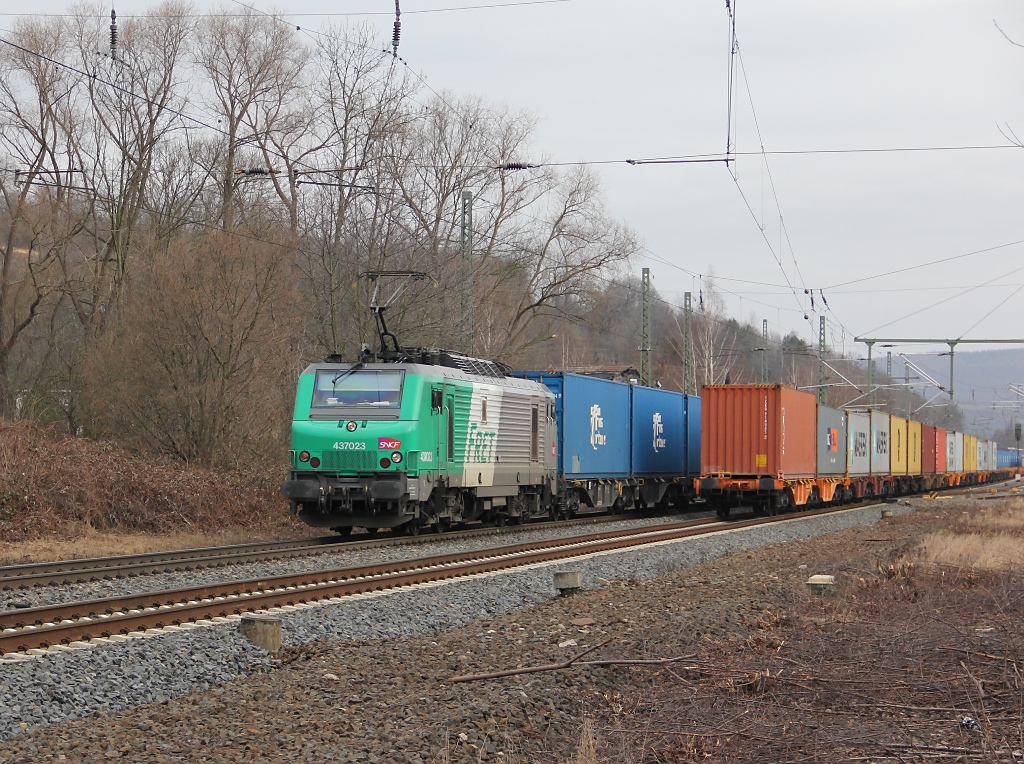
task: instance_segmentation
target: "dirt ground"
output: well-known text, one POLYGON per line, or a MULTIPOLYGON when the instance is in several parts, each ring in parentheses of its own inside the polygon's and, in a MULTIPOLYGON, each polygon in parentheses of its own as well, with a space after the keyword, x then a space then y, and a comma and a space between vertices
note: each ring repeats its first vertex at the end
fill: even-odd
POLYGON ((0 761, 255 762, 531 762, 566 764, 692 762, 855 762, 1018 761, 1024 759, 1024 586, 1019 565, 1004 566, 1001 556, 973 552, 1005 534, 1023 544, 1024 500, 914 499, 915 513, 808 541, 733 554, 645 582, 620 582, 455 630, 400 642, 320 643, 286 651, 279 669, 169 702, 91 717, 0 742, 0 761), (456 684, 451 677, 560 662, 602 644, 571 668, 456 684), (836 576, 836 593, 810 594, 805 582, 812 573, 836 576), (667 663, 596 665, 589 661, 677 659, 667 663))

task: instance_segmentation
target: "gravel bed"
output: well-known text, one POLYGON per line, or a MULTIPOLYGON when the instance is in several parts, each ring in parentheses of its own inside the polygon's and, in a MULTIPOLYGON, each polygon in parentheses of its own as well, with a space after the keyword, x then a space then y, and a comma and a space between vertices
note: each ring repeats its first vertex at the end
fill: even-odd
MULTIPOLYGON (((602 553, 585 559, 545 564, 534 568, 383 594, 354 597, 341 603, 281 614, 285 645, 294 648, 318 639, 347 640, 359 643, 380 638, 396 646, 421 635, 436 635, 471 622, 492 619, 512 611, 557 600, 552 584, 552 569, 580 570, 584 589, 600 588, 612 581, 645 581, 731 553, 806 539, 877 521, 880 514, 878 506, 847 510, 842 513, 728 531, 620 553, 602 553)), ((28 662, 0 664, 0 739, 90 713, 160 702, 258 672, 270 671, 277 663, 242 640, 233 625, 207 627, 69 652, 49 654, 28 662)), ((908 504, 890 506, 896 516, 913 511, 908 504)), ((484 645, 491 638, 481 633, 484 645)))
POLYGON ((189 586, 199 586, 233 580, 244 580, 410 559, 438 554, 447 554, 485 548, 668 523, 712 515, 712 513, 688 513, 688 514, 614 521, 597 524, 584 524, 574 528, 546 528, 542 525, 516 530, 507 527, 503 533, 471 538, 425 538, 424 542, 311 555, 272 561, 212 567, 193 571, 178 571, 64 585, 52 585, 12 591, 0 591, 0 611, 117 596, 124 596, 189 586))

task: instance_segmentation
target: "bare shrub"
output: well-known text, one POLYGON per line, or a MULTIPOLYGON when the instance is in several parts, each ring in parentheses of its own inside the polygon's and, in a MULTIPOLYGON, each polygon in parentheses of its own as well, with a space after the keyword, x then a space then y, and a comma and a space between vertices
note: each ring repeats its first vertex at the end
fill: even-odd
POLYGON ((88 400, 100 433, 129 433, 129 442, 184 459, 214 466, 236 466, 282 455, 295 373, 289 354, 298 310, 292 285, 291 248, 226 233, 180 238, 171 249, 153 253, 135 281, 122 329, 96 342, 87 365, 88 400))
POLYGON ((90 531, 192 531, 212 528, 280 531, 288 526, 286 505, 277 492, 278 474, 254 470, 217 472, 186 466, 169 457, 133 455, 111 443, 59 435, 26 422, 0 427, 0 539, 9 542, 40 538, 77 538, 90 531))

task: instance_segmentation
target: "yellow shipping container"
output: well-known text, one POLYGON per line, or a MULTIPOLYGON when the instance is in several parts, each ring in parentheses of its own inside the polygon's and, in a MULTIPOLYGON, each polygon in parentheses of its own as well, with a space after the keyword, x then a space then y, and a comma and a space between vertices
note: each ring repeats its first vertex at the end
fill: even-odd
POLYGON ((964 434, 964 472, 976 472, 978 468, 977 459, 977 437, 964 434))
POLYGON ((913 475, 918 475, 922 474, 922 428, 921 423, 910 420, 908 424, 908 474, 913 475))
POLYGON ((890 416, 890 470, 892 475, 906 475, 908 467, 908 420, 895 416, 890 416))

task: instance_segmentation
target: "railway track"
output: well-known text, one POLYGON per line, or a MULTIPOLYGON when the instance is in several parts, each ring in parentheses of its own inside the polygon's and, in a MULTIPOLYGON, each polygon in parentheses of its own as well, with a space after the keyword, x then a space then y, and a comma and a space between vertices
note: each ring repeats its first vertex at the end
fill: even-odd
POLYGON ((654 526, 588 534, 565 539, 547 540, 373 565, 280 576, 25 609, 0 613, 0 655, 123 635, 172 626, 182 627, 267 609, 310 604, 378 590, 393 589, 572 558, 602 552, 627 549, 721 531, 841 512, 849 507, 836 507, 786 515, 778 518, 757 517, 728 523, 707 518, 654 526))
MULTIPOLYGON (((249 612, 321 602, 372 591, 392 589, 588 555, 599 552, 621 550, 721 531, 886 505, 880 503, 822 508, 774 517, 757 517, 728 521, 707 518, 547 540, 356 567, 309 572, 238 581, 0 612, 0 655, 137 633, 171 626, 183 628, 249 612)), ((948 491, 983 498, 1016 496, 1018 483, 1013 482, 948 491)), ((415 538, 341 543, 346 549, 399 542, 415 543, 415 538)), ((499 532, 493 528, 459 532, 451 536, 469 537, 499 532)), ((536 526, 543 528, 580 524, 570 521, 536 526)), ((583 522, 598 522, 617 519, 596 517, 583 522)))
MULTIPOLYGON (((480 537, 501 533, 503 529, 495 527, 480 527, 434 535, 375 538, 367 534, 343 541, 338 535, 281 541, 274 541, 106 557, 24 564, 0 567, 0 591, 22 590, 38 586, 74 584, 142 575, 180 571, 189 571, 207 568, 389 546, 421 544, 443 538, 458 539, 480 537)), ((516 530, 574 527, 626 519, 622 516, 598 515, 578 518, 573 520, 516 526, 516 530)), ((647 517, 651 515, 633 515, 637 517, 647 517)))
MULTIPOLYGON (((477 527, 438 535, 374 537, 368 534, 341 541, 338 535, 280 541, 272 541, 106 557, 0 566, 0 591, 24 590, 39 586, 76 584, 142 575, 197 570, 208 568, 390 546, 422 544, 441 538, 457 539, 481 537, 502 533, 502 529, 495 527, 477 527)), ((626 519, 620 515, 595 515, 576 518, 572 520, 516 526, 516 530, 543 529, 597 524, 626 519)), ((1019 483, 1011 481, 993 494, 994 486, 974 486, 965 492, 992 494, 984 498, 996 498, 1008 495, 1019 483)), ((629 517, 650 518, 650 513, 632 513, 629 517)))

